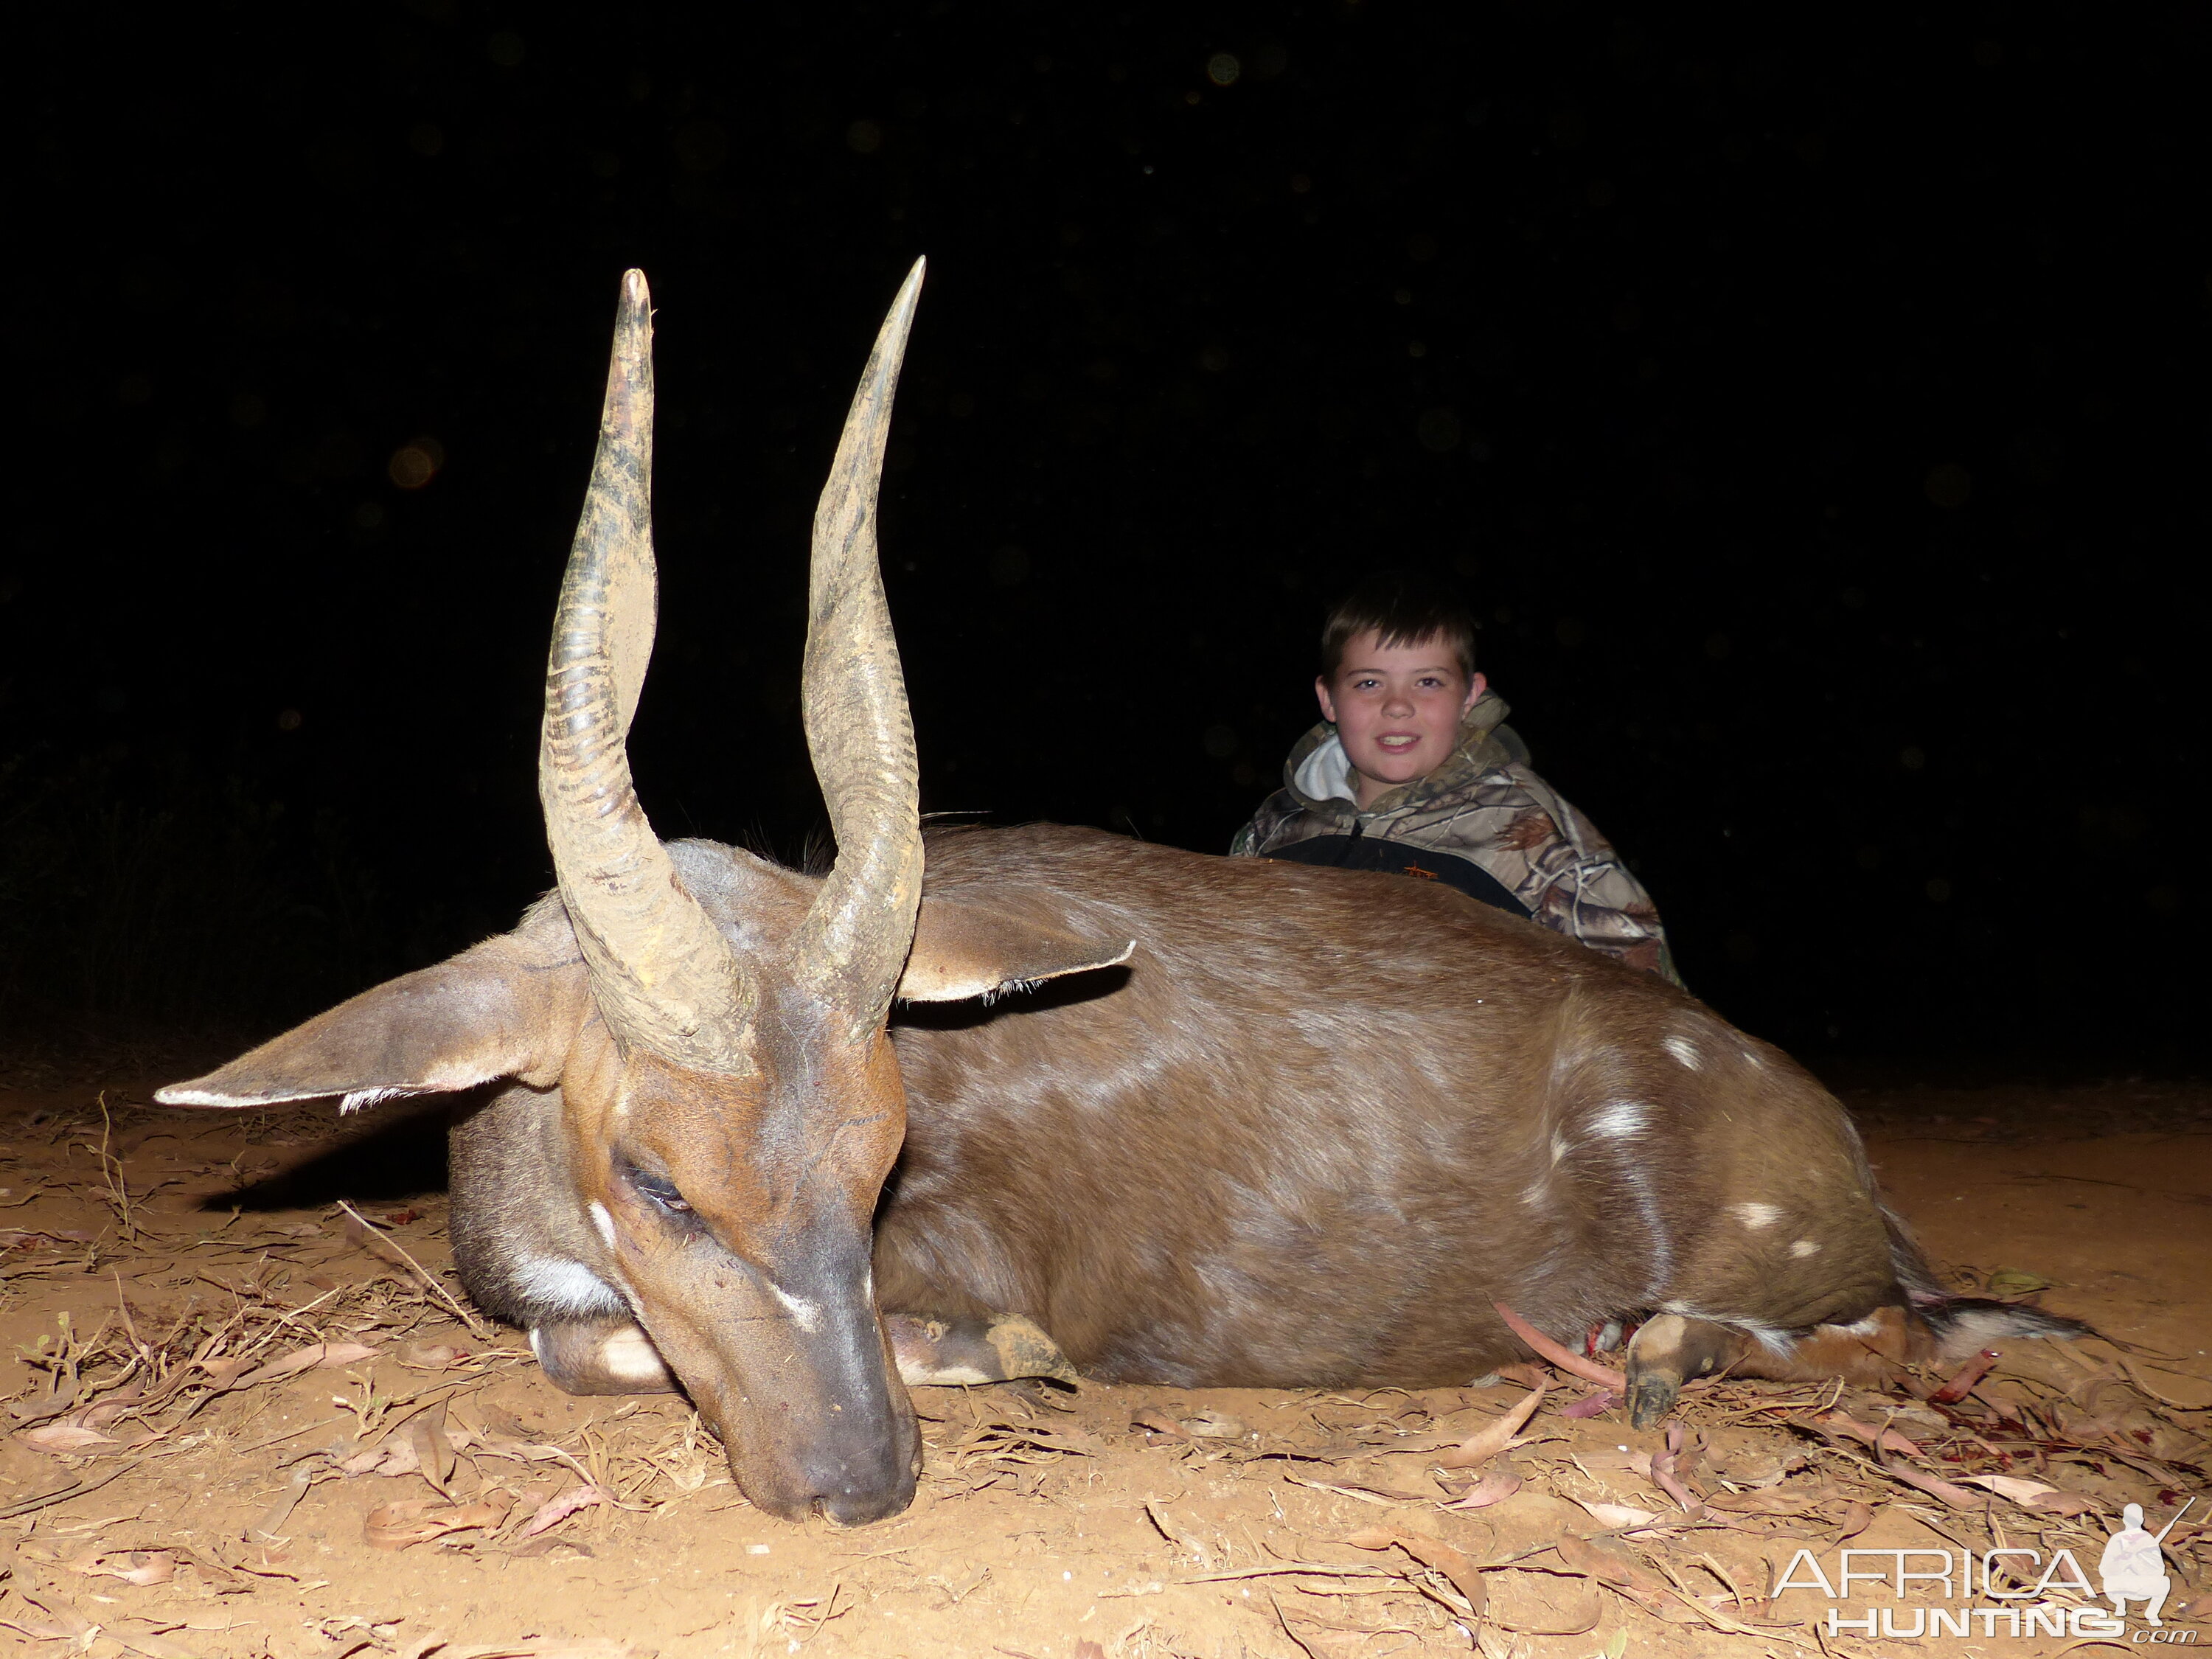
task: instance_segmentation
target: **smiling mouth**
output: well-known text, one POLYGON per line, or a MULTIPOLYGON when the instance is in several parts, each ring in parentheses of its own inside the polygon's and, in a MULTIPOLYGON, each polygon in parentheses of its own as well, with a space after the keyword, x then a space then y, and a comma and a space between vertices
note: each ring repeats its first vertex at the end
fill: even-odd
POLYGON ((1379 736, 1376 740, 1378 747, 1390 753, 1399 753, 1406 751, 1417 744, 1420 739, 1418 734, 1406 734, 1395 733, 1379 736))

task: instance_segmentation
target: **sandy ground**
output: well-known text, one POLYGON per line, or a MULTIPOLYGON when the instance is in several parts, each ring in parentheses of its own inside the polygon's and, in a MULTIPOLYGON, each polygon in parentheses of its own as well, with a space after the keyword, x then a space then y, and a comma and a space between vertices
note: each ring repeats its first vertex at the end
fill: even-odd
MULTIPOLYGON (((1839 1549, 2070 1549, 2091 1575, 2122 1503, 2142 1503, 2155 1528, 2205 1486, 2212 1389, 2212 1090, 2180 1085, 1862 1091, 1850 1097, 1891 1193, 1962 1287, 2023 1296, 2091 1321, 2116 1341, 2020 1345, 1954 1406, 1922 1399, 1942 1378, 1903 1376, 1891 1391, 1726 1382, 1687 1395, 1674 1437, 1631 1431, 1592 1386, 1554 1372, 1520 1444, 1459 1469, 1441 1467, 1528 1395, 1523 1379, 1413 1395, 1027 1386, 917 1390, 930 1448, 920 1499, 905 1516, 856 1532, 777 1523, 750 1508, 680 1399, 569 1399, 545 1382, 516 1333, 468 1323, 447 1266, 440 1141, 428 1120, 343 1133, 327 1113, 193 1115, 150 1108, 151 1079, 121 1086, 0 1090, 0 1639, 44 1654, 428 1657, 757 1654, 1357 1656, 1450 1652, 1560 1659, 1630 1654, 2057 1653, 2057 1637, 1827 1635, 1820 1589, 1771 1590, 1801 1547, 1832 1571, 1839 1549), (1863 1437, 1885 1422, 1912 1448, 1878 1462, 1863 1437)), ((2203 1501, 2166 1540, 2175 1584, 2164 1637, 2194 1637, 2212 1607, 2203 1501)), ((1968 1605, 1923 1582, 1886 1604, 1897 1630, 1922 1609, 1968 1605)), ((1854 1620, 1885 1605, 1863 1585, 1841 1612, 1854 1620)))

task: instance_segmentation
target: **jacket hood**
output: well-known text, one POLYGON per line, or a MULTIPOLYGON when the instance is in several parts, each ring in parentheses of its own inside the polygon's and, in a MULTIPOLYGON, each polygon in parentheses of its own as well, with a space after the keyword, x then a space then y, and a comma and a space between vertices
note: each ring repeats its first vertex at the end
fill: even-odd
MULTIPOLYGON (((1387 813, 1456 793, 1486 771, 1502 765, 1527 763, 1528 752, 1516 733, 1504 724, 1510 707, 1494 690, 1486 688, 1461 721, 1458 740, 1451 755, 1428 775, 1383 793, 1366 811, 1369 814, 1387 813)), ((1284 786, 1304 809, 1334 816, 1357 815, 1353 770, 1334 724, 1323 720, 1295 744, 1285 764, 1284 786)))

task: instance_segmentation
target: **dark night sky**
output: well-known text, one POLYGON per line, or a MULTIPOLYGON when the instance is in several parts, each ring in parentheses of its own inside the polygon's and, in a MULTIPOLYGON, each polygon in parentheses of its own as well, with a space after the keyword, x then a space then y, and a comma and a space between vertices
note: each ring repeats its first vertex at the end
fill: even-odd
POLYGON ((1544 770, 1632 856, 1666 914, 1690 983, 1738 1023, 1814 1056, 1925 1054, 2195 1066, 2208 896, 2197 845, 2211 278, 2202 194, 2207 8, 1987 5, 1876 21, 1855 9, 1688 25, 1584 7, 1314 3, 1151 14, 1042 5, 755 6, 552 23, 535 8, 410 4, 48 19, 21 55, 7 195, 19 287, 7 343, 19 405, 14 548, 0 568, 0 994, 35 1024, 255 1030, 500 928, 550 879, 532 777, 546 621, 587 466, 618 272, 642 265, 659 303, 660 642, 632 748, 659 830, 799 844, 820 816, 795 712, 806 525, 866 345, 906 265, 931 259, 886 483, 884 552, 923 754, 925 806, 1106 824, 1209 851, 1224 846, 1311 718, 1312 635, 1334 592, 1380 562, 1455 572, 1487 619, 1482 654, 1544 770))

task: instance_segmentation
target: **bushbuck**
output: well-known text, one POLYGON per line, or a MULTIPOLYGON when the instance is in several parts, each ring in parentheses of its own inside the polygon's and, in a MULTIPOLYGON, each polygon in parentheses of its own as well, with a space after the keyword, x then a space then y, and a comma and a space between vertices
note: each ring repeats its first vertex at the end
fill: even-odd
POLYGON ((916 264, 874 343, 815 520, 803 690, 805 732, 836 837, 835 867, 817 878, 720 844, 657 840, 634 792, 624 746, 653 641, 650 307, 641 273, 623 277, 596 461, 555 617, 542 730, 539 791, 557 884, 511 933, 364 993, 161 1100, 231 1109, 337 1095, 349 1111, 400 1095, 470 1091, 452 1131, 452 1237, 462 1282, 486 1310, 526 1328, 548 1375, 574 1392, 684 1388, 723 1440, 738 1485, 763 1510, 855 1523, 898 1512, 912 1497, 920 1445, 905 1384, 1056 1370, 1181 1386, 1463 1382, 1525 1352, 1494 1304, 1571 1343, 1596 1323, 1641 1318, 1625 1361, 1632 1415, 1649 1425, 1700 1370, 1795 1376, 2075 1328, 2044 1315, 1946 1298, 1880 1199, 1857 1136, 1837 1102, 1798 1066, 1665 983, 1435 884, 1285 863, 1218 859, 1073 828, 921 831, 910 719, 874 547, 878 483, 893 389, 922 273, 916 264))

